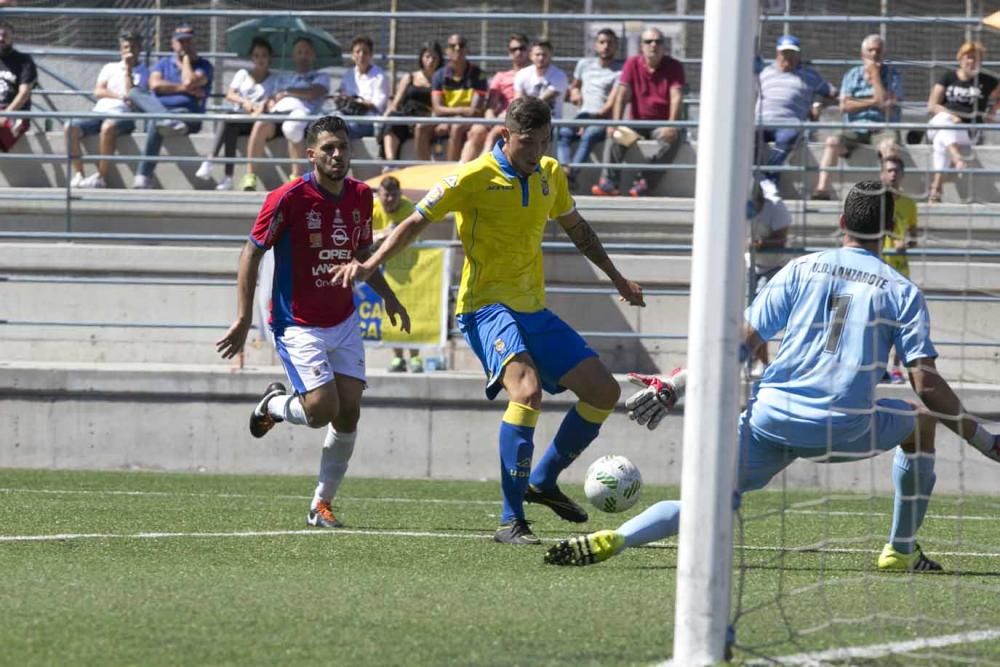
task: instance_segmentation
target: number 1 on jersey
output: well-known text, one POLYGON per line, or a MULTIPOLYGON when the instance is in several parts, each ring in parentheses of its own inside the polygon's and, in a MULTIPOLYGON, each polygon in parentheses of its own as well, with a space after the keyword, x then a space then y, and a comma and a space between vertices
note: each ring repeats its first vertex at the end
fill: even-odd
POLYGON ((824 351, 832 354, 837 352, 843 332, 848 310, 851 302, 852 296, 848 294, 834 297, 830 300, 829 309, 834 311, 827 342, 824 351))

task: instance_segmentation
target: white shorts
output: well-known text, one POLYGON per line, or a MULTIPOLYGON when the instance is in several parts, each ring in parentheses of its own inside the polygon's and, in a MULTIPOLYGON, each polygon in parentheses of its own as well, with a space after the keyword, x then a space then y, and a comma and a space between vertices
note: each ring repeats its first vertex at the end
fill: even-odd
POLYGON ((275 335, 275 346, 290 382, 296 393, 302 394, 317 388, 333 380, 335 374, 352 377, 366 383, 365 351, 360 331, 360 320, 356 311, 345 321, 335 326, 326 328, 291 326, 285 328, 281 335, 275 335))

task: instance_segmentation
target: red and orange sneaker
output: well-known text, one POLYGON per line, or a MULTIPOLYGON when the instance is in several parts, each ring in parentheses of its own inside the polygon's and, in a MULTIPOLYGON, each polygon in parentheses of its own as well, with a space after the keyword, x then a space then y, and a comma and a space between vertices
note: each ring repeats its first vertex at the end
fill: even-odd
POLYGON ((320 500, 315 508, 310 509, 307 518, 307 525, 312 527, 331 528, 339 528, 344 526, 332 512, 330 502, 326 500, 320 500))
POLYGON ((607 179, 601 178, 598 183, 592 186, 591 190, 591 194, 595 196, 617 196, 620 194, 618 189, 612 182, 607 179))

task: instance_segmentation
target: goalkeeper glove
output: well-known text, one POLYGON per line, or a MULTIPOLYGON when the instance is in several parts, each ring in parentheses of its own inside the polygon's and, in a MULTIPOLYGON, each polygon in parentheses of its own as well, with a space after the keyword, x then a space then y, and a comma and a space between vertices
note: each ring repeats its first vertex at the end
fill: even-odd
POLYGON ((683 395, 686 378, 686 371, 677 368, 668 379, 661 379, 656 376, 643 375, 636 373, 629 373, 630 382, 644 388, 625 400, 625 406, 631 419, 641 426, 645 426, 650 430, 654 430, 667 413, 683 395))

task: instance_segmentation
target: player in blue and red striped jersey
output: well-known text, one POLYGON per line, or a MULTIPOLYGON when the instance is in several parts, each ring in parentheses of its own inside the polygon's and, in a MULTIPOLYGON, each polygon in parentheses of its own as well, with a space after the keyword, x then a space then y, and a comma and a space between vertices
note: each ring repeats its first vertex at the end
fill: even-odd
MULTIPOLYGON (((250 433, 260 439, 279 421, 316 428, 328 427, 322 451, 319 479, 306 521, 310 526, 334 528, 342 525, 331 510, 331 503, 346 472, 355 445, 362 393, 366 386, 365 354, 352 292, 330 278, 338 266, 356 259, 363 261, 371 255, 373 193, 367 185, 346 175, 350 167, 350 143, 343 118, 328 116, 313 122, 306 133, 307 153, 314 170, 268 194, 241 255, 238 276, 238 317, 216 347, 224 358, 232 358, 242 351, 252 320, 252 307, 260 260, 266 251, 273 248, 274 260, 270 322, 278 352, 294 392, 289 393, 281 383, 271 383, 250 415, 250 433)), ((369 285, 382 297, 389 320, 409 333, 409 316, 379 273, 368 278, 369 285)))

